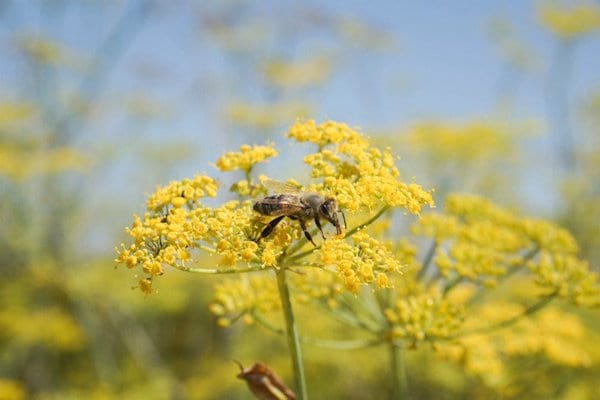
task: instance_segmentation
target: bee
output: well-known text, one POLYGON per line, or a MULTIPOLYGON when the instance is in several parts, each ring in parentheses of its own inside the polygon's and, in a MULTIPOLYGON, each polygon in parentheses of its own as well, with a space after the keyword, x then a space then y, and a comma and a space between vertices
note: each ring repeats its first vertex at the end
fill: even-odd
POLYGON ((267 196, 255 202, 253 206, 254 211, 266 216, 276 217, 268 223, 261 233, 257 240, 267 237, 279 223, 283 218, 287 217, 293 220, 297 220, 306 238, 316 247, 316 245, 306 227, 306 222, 310 220, 314 220, 315 224, 321 233, 323 240, 325 237, 321 223, 321 218, 331 223, 336 229, 338 235, 342 233, 337 214, 340 212, 343 218, 344 226, 346 229, 346 219, 344 213, 337 208, 337 201, 333 198, 326 198, 317 193, 307 192, 303 192, 291 185, 267 179, 264 179, 263 185, 277 194, 267 196))

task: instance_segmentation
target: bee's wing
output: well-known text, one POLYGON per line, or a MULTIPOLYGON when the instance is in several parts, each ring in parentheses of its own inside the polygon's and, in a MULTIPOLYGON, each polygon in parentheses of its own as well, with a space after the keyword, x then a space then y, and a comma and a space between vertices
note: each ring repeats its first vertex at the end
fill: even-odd
POLYGON ((261 178, 261 184, 266 188, 271 191, 275 193, 288 193, 297 194, 301 193, 301 189, 298 187, 288 182, 281 182, 273 180, 269 178, 261 178))

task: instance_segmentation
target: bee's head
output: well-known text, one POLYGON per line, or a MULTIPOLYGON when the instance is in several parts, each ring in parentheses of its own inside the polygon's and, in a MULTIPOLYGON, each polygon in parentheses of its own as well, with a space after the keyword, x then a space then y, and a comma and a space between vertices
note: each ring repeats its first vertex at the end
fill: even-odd
POLYGON ((319 207, 319 215, 328 221, 335 226, 338 235, 341 234, 341 229, 337 214, 338 210, 337 209, 337 204, 334 198, 327 198, 319 207))

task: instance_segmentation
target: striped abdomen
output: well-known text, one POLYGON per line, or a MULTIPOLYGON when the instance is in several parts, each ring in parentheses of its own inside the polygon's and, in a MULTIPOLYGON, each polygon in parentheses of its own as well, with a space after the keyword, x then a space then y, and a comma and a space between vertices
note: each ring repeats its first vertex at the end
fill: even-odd
POLYGON ((261 214, 269 216, 292 214, 296 213, 302 209, 302 206, 299 200, 298 196, 286 194, 280 194, 268 196, 256 202, 253 207, 255 211, 261 214))

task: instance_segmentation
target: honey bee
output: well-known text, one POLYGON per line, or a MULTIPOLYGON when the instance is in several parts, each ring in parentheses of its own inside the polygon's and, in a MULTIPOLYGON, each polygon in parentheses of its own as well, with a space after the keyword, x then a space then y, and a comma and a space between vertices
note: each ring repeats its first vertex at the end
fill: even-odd
POLYGON ((317 193, 307 192, 303 192, 291 185, 267 179, 262 182, 264 186, 276 193, 276 194, 265 197, 255 202, 253 206, 254 211, 266 216, 275 216, 262 231, 258 239, 259 240, 268 236, 282 219, 286 217, 298 221, 303 231, 306 238, 316 247, 316 245, 306 227, 307 220, 314 220, 315 224, 321 233, 324 240, 325 238, 321 223, 321 218, 331 223, 336 229, 338 235, 342 233, 337 213, 341 213, 343 220, 346 229, 346 219, 344 213, 337 208, 337 201, 333 198, 325 198, 317 193))

